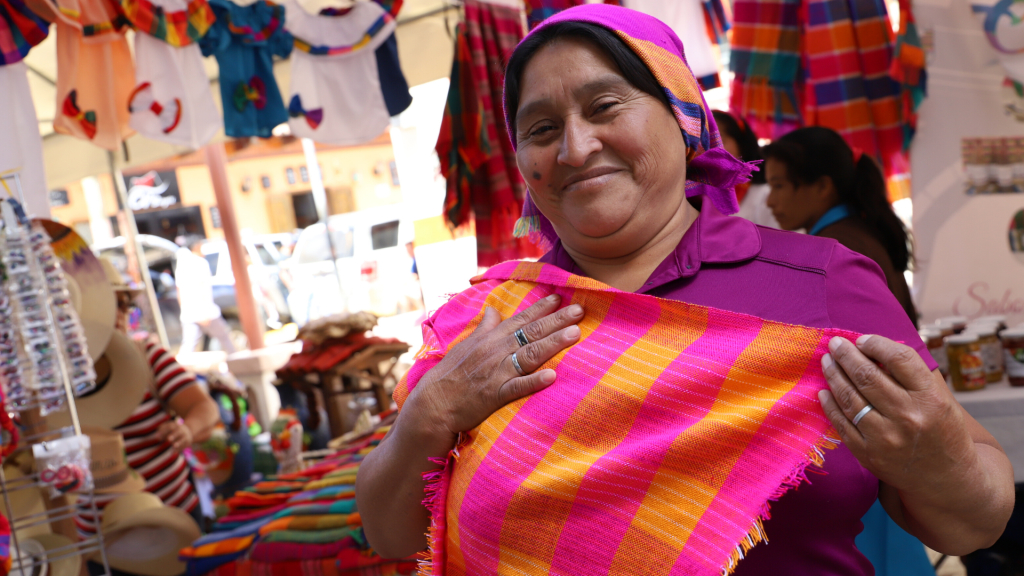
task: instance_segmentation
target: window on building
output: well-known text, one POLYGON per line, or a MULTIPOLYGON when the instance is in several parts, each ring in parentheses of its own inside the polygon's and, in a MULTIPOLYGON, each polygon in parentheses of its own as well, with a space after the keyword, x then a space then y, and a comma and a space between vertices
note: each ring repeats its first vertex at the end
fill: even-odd
POLYGON ((309 177, 308 168, 305 166, 301 166, 299 170, 300 170, 300 177, 303 183, 304 182, 309 182, 309 177))
POLYGON ((269 177, 270 176, 261 176, 261 184, 264 189, 269 189, 271 186, 271 181, 269 177))
POLYGON ((286 168, 286 177, 288 184, 292 185, 296 184, 296 179, 295 172, 293 168, 286 168))

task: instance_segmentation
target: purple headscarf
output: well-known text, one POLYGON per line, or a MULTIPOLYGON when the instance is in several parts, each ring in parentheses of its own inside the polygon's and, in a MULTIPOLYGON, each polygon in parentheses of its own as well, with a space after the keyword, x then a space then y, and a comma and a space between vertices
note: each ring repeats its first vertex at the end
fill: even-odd
MULTIPOLYGON (((723 148, 717 126, 697 81, 687 63, 682 43, 671 28, 654 17, 630 9, 604 4, 588 4, 565 10, 549 18, 528 34, 526 38, 555 23, 572 21, 594 24, 608 29, 614 33, 645 63, 664 90, 687 146, 687 172, 686 197, 705 195, 722 214, 735 214, 739 209, 733 187, 749 179, 755 166, 736 159, 723 148)), ((528 195, 521 216, 515 227, 515 236, 529 236, 531 240, 543 246, 551 246, 557 238, 551 223, 537 208, 528 195)), ((511 123, 507 94, 504 102, 506 125, 513 148, 517 147, 514 128, 511 123)))

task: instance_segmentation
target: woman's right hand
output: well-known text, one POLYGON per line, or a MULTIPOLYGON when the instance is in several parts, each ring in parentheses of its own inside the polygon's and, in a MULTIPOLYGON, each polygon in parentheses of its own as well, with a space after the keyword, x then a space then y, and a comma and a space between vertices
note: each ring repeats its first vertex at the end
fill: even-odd
POLYGON ((453 347, 439 363, 424 375, 411 394, 403 411, 415 415, 422 422, 434 422, 438 433, 450 435, 452 442, 459 433, 473 429, 506 404, 544 389, 555 381, 555 371, 551 369, 538 370, 544 363, 577 341, 581 333, 577 324, 583 317, 583 308, 576 303, 559 310, 560 298, 555 294, 540 300, 524 311, 506 320, 493 308, 486 308, 479 326, 462 342, 453 347), (521 347, 515 336, 516 329, 522 329, 530 344, 521 347), (513 352, 526 376, 520 376, 511 360, 513 352))

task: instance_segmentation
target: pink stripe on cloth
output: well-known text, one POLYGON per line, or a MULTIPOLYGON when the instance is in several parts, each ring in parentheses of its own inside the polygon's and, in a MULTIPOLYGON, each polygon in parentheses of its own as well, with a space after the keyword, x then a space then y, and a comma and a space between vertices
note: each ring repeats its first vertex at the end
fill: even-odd
POLYGON ((607 574, 653 478, 676 437, 675 431, 687 429, 705 416, 715 401, 722 382, 727 376, 731 365, 707 360, 712 353, 731 358, 737 357, 758 334, 752 325, 743 334, 732 331, 728 334, 715 321, 716 309, 709 313, 708 329, 665 370, 652 387, 626 439, 591 468, 580 487, 572 512, 559 539, 552 570, 559 573, 588 574, 607 574), (688 403, 678 395, 680 381, 689 383, 692 397, 699 396, 700 404, 688 403), (590 538, 595 532, 600 533, 607 546, 594 547, 590 538))
MULTIPOLYGON (((467 572, 495 573, 499 562, 501 534, 509 504, 514 495, 514 490, 508 490, 505 497, 484 509, 479 506, 493 500, 482 496, 496 486, 520 486, 540 462, 556 440, 579 403, 598 383, 597 379, 575 385, 557 385, 558 394, 541 392, 530 397, 519 410, 514 424, 509 426, 490 450, 487 460, 477 470, 470 483, 459 516, 460 539, 464 556, 481 559, 479 563, 467 563, 467 572)), ((620 334, 614 329, 615 323, 629 321, 649 326, 657 320, 657 310, 651 307, 643 317, 637 317, 636 310, 613 305, 606 314, 605 320, 589 338, 599 344, 593 352, 572 347, 559 363, 590 366, 595 374, 605 373, 634 341, 620 341, 620 334)), ((565 297, 564 305, 571 299, 567 290, 556 290, 565 297)))

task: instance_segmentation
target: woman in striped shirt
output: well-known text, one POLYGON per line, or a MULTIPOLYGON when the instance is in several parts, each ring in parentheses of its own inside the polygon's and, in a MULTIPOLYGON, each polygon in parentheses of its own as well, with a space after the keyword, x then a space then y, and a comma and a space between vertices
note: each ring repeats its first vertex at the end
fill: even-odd
MULTIPOLYGON (((155 390, 147 390, 142 401, 129 418, 115 428, 124 438, 128 464, 146 480, 146 490, 160 497, 165 505, 177 507, 191 514, 198 522, 201 518, 198 496, 190 478, 189 468, 182 454, 183 449, 194 443, 206 441, 219 419, 219 413, 215 403, 204 389, 197 385, 193 375, 183 367, 162 347, 149 343, 146 347, 146 356, 154 376, 155 390), (180 416, 175 419, 170 412, 180 416)), ((94 533, 101 518, 92 517, 87 498, 78 498, 78 513, 75 520, 80 536, 87 537, 94 533)), ((115 286, 118 304, 116 328, 126 333, 128 316, 133 306, 131 293, 122 286, 115 286)), ((117 498, 118 494, 96 494, 95 501, 100 512, 110 502, 117 498)), ((102 357, 96 366, 98 381, 109 375, 109 366, 102 357)))

